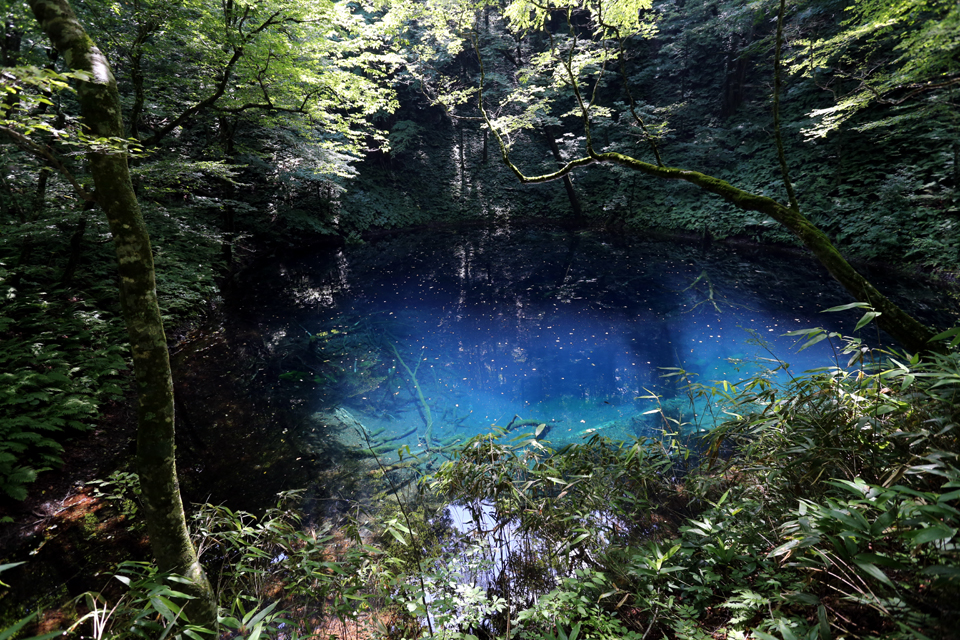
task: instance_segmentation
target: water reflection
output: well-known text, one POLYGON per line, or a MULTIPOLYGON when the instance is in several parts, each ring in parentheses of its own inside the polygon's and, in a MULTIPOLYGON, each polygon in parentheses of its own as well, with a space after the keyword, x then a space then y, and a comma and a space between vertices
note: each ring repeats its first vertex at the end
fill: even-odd
POLYGON ((278 321, 270 328, 275 342, 288 350, 283 359, 287 382, 314 385, 312 433, 338 431, 345 442, 363 445, 342 418, 347 414, 383 447, 437 448, 488 431, 492 425, 546 425, 541 434, 557 446, 599 433, 620 439, 647 434, 663 425, 650 409, 665 408, 692 430, 712 427, 709 406, 692 404, 667 372, 686 371, 686 379, 735 382, 758 374, 773 354, 800 370, 831 364, 835 356, 827 341, 799 354, 786 332, 818 325, 839 331, 851 330, 860 313, 820 315, 819 310, 848 302, 849 298, 818 266, 796 256, 744 255, 725 249, 706 255, 695 248, 665 243, 620 241, 601 234, 503 230, 404 236, 340 251, 325 259, 284 260, 280 266, 287 286, 271 298, 278 321))

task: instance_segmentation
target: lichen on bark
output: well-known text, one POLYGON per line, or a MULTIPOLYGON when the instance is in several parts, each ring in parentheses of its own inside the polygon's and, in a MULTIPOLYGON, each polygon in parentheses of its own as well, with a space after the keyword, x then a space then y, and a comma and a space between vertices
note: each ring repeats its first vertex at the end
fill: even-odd
MULTIPOLYGON (((214 593, 199 563, 187 529, 176 473, 173 388, 169 357, 156 293, 155 272, 149 237, 131 181, 125 152, 121 149, 96 149, 89 152, 90 169, 96 188, 96 200, 105 212, 114 241, 120 280, 120 300, 133 354, 133 366, 138 394, 137 468, 140 478, 146 523, 152 549, 161 571, 178 573, 192 580, 184 589, 195 598, 188 603, 186 610, 192 622, 213 629, 217 628, 217 605, 214 593)), ((120 138, 124 134, 117 85, 108 61, 88 36, 66 0, 28 0, 40 26, 73 69, 88 72, 90 80, 78 82, 77 93, 84 125, 97 137, 120 138)))

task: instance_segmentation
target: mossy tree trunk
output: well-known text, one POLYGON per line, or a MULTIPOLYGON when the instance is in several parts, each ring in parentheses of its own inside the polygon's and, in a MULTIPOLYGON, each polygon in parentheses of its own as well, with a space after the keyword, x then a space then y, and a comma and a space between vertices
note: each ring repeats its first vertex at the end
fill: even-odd
POLYGON ((877 318, 878 325, 911 352, 928 351, 937 347, 928 341, 934 336, 932 331, 883 295, 844 258, 825 234, 801 213, 771 198, 754 194, 738 188, 724 181, 696 171, 654 165, 622 154, 611 152, 597 152, 588 146, 588 156, 572 162, 552 176, 526 177, 510 164, 523 183, 536 183, 560 177, 574 168, 594 162, 618 164, 659 178, 686 181, 699 187, 703 190, 718 195, 742 210, 759 212, 767 215, 789 229, 843 287, 858 301, 866 302, 882 314, 877 318))
MULTIPOLYGON (((157 299, 154 266, 149 237, 131 181, 125 152, 118 149, 101 149, 87 154, 96 190, 96 200, 106 214, 114 241, 118 263, 120 300, 130 340, 138 398, 138 421, 137 464, 150 543, 160 570, 179 573, 192 581, 191 593, 194 597, 187 609, 191 622, 215 629, 217 622, 217 605, 212 589, 200 565, 188 534, 175 466, 174 399, 169 356, 157 299)), ((89 80, 77 83, 78 96, 83 122, 92 136, 99 138, 122 138, 124 134, 117 84, 107 60, 83 29, 67 0, 28 0, 39 24, 72 69, 90 73, 89 80)))

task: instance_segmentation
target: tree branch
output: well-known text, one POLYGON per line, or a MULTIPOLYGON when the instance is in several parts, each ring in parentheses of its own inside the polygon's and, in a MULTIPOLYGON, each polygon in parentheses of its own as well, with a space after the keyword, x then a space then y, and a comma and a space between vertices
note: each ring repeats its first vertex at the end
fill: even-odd
POLYGON ((78 195, 86 202, 92 202, 96 200, 95 195, 85 190, 76 178, 58 158, 49 150, 35 143, 25 136, 16 131, 5 126, 0 126, 0 132, 5 134, 20 148, 26 152, 46 162, 68 180, 78 195))
POLYGON ((880 103, 884 104, 898 106, 918 94, 955 85, 960 83, 960 76, 958 76, 942 82, 912 83, 914 84, 904 85, 888 90, 887 94, 904 89, 914 89, 900 99, 894 100, 884 99, 880 94, 875 92, 880 103))
POLYGON ((242 27, 249 14, 249 5, 237 28, 238 33, 242 35, 239 45, 233 45, 233 54, 223 69, 222 76, 215 89, 214 93, 186 110, 158 131, 144 142, 145 146, 155 146, 163 138, 194 115, 216 103, 224 94, 236 64, 244 54, 244 45, 248 44, 254 37, 269 27, 287 21, 286 19, 275 19, 282 14, 278 9, 262 23, 246 35, 242 34, 242 27))
POLYGON ((234 47, 234 52, 224 69, 223 74, 213 94, 189 108, 183 112, 145 141, 144 146, 156 146, 159 141, 194 115, 218 101, 224 93, 232 73, 233 68, 243 55, 243 47, 234 47))
POLYGON ((644 121, 637 112, 636 107, 636 102, 632 94, 627 73, 625 60, 626 56, 623 44, 624 40, 621 35, 619 28, 604 24, 601 20, 601 27, 611 29, 616 36, 619 52, 618 59, 620 71, 624 89, 628 96, 631 114, 640 127, 643 132, 644 136, 650 145, 658 166, 664 166, 660 153, 655 140, 651 135, 644 121))

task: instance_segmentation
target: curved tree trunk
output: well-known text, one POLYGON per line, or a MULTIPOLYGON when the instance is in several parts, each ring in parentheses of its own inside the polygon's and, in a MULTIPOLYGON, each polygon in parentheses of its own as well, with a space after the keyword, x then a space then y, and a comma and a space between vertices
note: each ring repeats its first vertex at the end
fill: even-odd
MULTIPOLYGON (((160 570, 178 573, 192 580, 192 599, 187 609, 191 622, 214 629, 217 623, 217 605, 212 589, 200 565, 188 535, 175 467, 174 404, 172 378, 167 347, 157 300, 154 267, 149 237, 131 181, 125 153, 116 149, 88 153, 91 172, 96 188, 96 199, 107 215, 117 254, 121 305, 129 336, 138 395, 138 428, 137 463, 150 542, 160 570)), ((94 137, 122 138, 124 134, 117 85, 107 60, 86 33, 66 0, 28 0, 39 24, 72 69, 89 72, 91 79, 78 83, 78 95, 83 121, 94 137)))
MULTIPOLYGON (((663 179, 686 181, 708 192, 718 195, 742 210, 760 212, 769 216, 791 231, 856 301, 868 303, 881 314, 877 319, 877 324, 909 351, 918 352, 936 350, 938 346, 930 342, 935 333, 883 295, 845 259, 825 234, 801 213, 771 198, 751 193, 711 176, 695 171, 656 165, 616 152, 596 152, 590 143, 588 130, 587 155, 568 162, 556 172, 535 176, 527 176, 511 161, 508 149, 497 134, 503 160, 522 184, 536 184, 561 179, 577 168, 597 163, 616 164, 663 179)), ((486 123, 490 126, 486 111, 482 110, 486 123)))
POLYGON ((929 341, 935 335, 929 328, 884 296, 844 258, 825 234, 800 212, 784 205, 771 198, 749 193, 726 182, 698 172, 658 166, 616 153, 593 153, 593 157, 598 161, 618 164, 662 178, 681 180, 692 183, 704 190, 718 195, 743 210, 757 211, 769 216, 791 231, 813 254, 839 283, 858 301, 867 303, 882 314, 877 317, 877 324, 911 352, 928 351, 937 347, 929 341))

